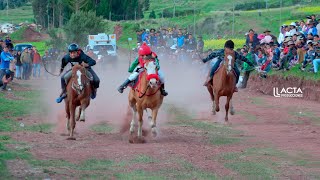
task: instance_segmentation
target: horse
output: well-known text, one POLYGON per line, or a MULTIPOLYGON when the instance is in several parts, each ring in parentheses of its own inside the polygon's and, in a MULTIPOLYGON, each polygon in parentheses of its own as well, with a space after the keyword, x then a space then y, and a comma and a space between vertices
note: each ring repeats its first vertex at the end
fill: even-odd
MULTIPOLYGON (((152 114, 147 116, 150 121, 151 130, 154 137, 158 136, 157 135, 156 120, 158 112, 163 101, 163 95, 161 95, 159 77, 157 73, 156 65, 155 60, 151 59, 149 60, 145 60, 144 71, 140 74, 138 83, 135 88, 133 86, 131 89, 128 97, 129 101, 129 105, 133 113, 132 119, 130 125, 130 135, 133 135, 135 126, 136 119, 136 115, 138 112, 138 131, 137 133, 138 143, 143 143, 144 141, 142 135, 143 113, 145 110, 148 114, 147 108, 151 110, 152 114)), ((133 139, 130 139, 129 142, 134 143, 133 139)))
POLYGON ((232 50, 226 48, 225 51, 225 55, 223 64, 216 72, 213 77, 211 82, 213 82, 207 85, 207 89, 209 92, 213 103, 212 106, 212 111, 213 115, 220 111, 219 104, 219 98, 222 96, 226 96, 227 100, 225 106, 226 113, 225 118, 225 123, 228 123, 228 118, 229 104, 231 107, 230 114, 234 116, 234 111, 231 99, 232 99, 233 93, 234 93, 236 77, 234 73, 232 72, 234 67, 235 59, 235 52, 232 50))
POLYGON ((65 107, 67 122, 67 127, 69 134, 69 138, 68 136, 67 140, 76 140, 74 136, 74 130, 76 123, 76 121, 85 121, 85 111, 88 106, 89 106, 90 102, 90 96, 92 92, 91 82, 93 78, 92 76, 86 68, 82 66, 77 64, 72 67, 72 75, 70 79, 67 84, 66 90, 67 92, 67 96, 65 99, 65 107), (77 118, 76 115, 76 108, 79 107, 79 111, 77 113, 77 118))

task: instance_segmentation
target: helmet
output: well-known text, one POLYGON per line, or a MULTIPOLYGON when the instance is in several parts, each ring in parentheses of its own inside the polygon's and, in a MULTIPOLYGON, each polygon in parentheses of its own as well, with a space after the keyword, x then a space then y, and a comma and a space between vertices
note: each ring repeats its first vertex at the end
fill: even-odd
POLYGON ((232 49, 234 48, 234 42, 232 40, 228 40, 228 42, 227 40, 224 47, 232 49))
POLYGON ((150 47, 144 42, 140 47, 138 51, 138 54, 143 56, 144 55, 150 55, 152 52, 150 47))
POLYGON ((73 43, 69 45, 68 48, 69 53, 70 52, 74 51, 78 51, 79 47, 77 44, 73 43))

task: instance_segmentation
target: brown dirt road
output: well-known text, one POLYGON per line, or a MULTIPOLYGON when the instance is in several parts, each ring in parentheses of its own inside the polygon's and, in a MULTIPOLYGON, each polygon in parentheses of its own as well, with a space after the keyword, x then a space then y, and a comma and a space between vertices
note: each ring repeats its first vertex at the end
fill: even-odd
MULTIPOLYGON (((262 179, 316 179, 320 177, 320 145, 319 132, 320 118, 319 103, 299 99, 283 98, 277 98, 246 89, 242 90, 234 96, 233 101, 236 112, 235 116, 228 116, 232 124, 229 128, 223 125, 224 114, 223 101, 220 106, 223 111, 212 117, 210 111, 211 103, 206 89, 202 86, 203 74, 200 70, 203 66, 196 64, 191 65, 173 64, 164 62, 162 66, 167 78, 166 86, 169 94, 165 99, 162 110, 159 114, 158 125, 160 134, 157 138, 147 137, 147 144, 128 144, 128 131, 123 134, 118 131, 126 123, 127 94, 119 95, 115 89, 126 77, 127 62, 117 67, 108 67, 106 71, 100 72, 101 84, 97 99, 93 101, 88 111, 86 123, 77 123, 76 132, 77 141, 67 141, 65 137, 59 135, 64 131, 63 104, 54 104, 54 98, 58 93, 59 78, 51 81, 34 81, 32 85, 39 84, 44 94, 44 105, 49 107, 49 113, 41 116, 35 115, 24 117, 21 121, 27 124, 50 123, 55 125, 54 131, 47 133, 23 131, 9 133, 17 141, 26 143, 31 153, 37 161, 33 163, 22 161, 11 161, 7 163, 10 172, 14 178, 29 177, 36 177, 56 179, 85 179, 89 178, 126 179, 199 179, 225 178, 230 179, 262 179), (94 130, 92 126, 97 127, 99 123, 103 130, 94 130)), ((149 127, 146 121, 145 128, 149 127)), ((120 61, 125 62, 125 58, 120 61)))

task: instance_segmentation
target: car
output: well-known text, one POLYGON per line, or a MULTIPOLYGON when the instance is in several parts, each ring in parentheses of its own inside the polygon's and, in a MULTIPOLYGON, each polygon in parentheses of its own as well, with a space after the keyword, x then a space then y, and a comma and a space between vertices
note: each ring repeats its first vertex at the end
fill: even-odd
POLYGON ((14 52, 21 51, 21 52, 26 48, 32 48, 32 44, 24 43, 20 43, 22 44, 16 44, 13 49, 14 52))

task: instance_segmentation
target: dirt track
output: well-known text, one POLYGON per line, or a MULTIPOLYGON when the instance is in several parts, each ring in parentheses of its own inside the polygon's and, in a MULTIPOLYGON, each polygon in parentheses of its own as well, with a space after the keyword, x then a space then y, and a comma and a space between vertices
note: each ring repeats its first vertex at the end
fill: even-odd
MULTIPOLYGON (((122 134, 118 132, 123 126, 126 118, 127 100, 127 92, 120 96, 116 91, 116 87, 127 77, 125 73, 127 66, 126 60, 122 59, 120 64, 116 68, 108 67, 104 73, 100 73, 101 83, 97 99, 93 101, 88 111, 86 123, 77 123, 77 141, 67 141, 60 133, 64 132, 63 104, 54 104, 54 99, 58 91, 59 79, 54 79, 48 82, 35 81, 31 84, 46 84, 42 87, 46 101, 43 104, 50 106, 50 113, 44 117, 33 115, 22 119, 25 124, 52 123, 56 125, 54 131, 50 133, 30 132, 19 132, 11 133, 12 137, 18 141, 26 142, 35 158, 41 161, 40 165, 37 170, 20 161, 13 161, 8 163, 9 168, 14 177, 18 178, 26 176, 33 177, 49 177, 53 179, 69 178, 74 179, 103 177, 113 179, 124 179, 131 178, 135 179, 161 177, 172 179, 211 179, 215 176, 219 178, 226 177, 240 179, 259 177, 263 179, 275 178, 286 179, 312 179, 320 177, 320 142, 319 138, 320 128, 320 105, 316 102, 297 99, 276 98, 245 89, 236 94, 233 99, 236 115, 229 116, 232 126, 227 128, 221 124, 224 118, 224 100, 219 107, 223 110, 215 116, 211 116, 211 103, 208 94, 202 84, 204 79, 198 64, 184 66, 170 63, 162 63, 163 70, 166 74, 167 80, 166 85, 169 95, 165 100, 158 118, 160 135, 156 138, 147 137, 147 144, 128 144, 128 132, 122 134), (94 131, 89 127, 103 122, 114 130, 94 131), (251 170, 260 166, 259 162, 267 166, 257 170, 262 174, 249 174, 256 171, 251 170), (241 163, 248 163, 253 165, 243 167, 241 163)), ((146 121, 145 128, 149 127, 146 121)))

